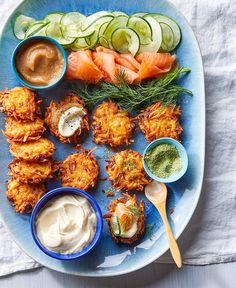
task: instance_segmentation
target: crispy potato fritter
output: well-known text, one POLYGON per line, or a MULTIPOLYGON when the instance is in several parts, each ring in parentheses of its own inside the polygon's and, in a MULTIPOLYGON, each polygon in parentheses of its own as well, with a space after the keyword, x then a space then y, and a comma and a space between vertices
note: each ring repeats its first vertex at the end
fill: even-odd
POLYGON ((2 110, 9 116, 11 116, 19 120, 29 120, 33 121, 38 113, 39 115, 40 113, 40 109, 38 105, 41 103, 41 100, 36 100, 37 96, 36 92, 25 87, 16 87, 10 90, 6 89, 5 91, 1 92, 0 93, 0 102, 2 105, 2 110))
POLYGON ((94 141, 97 144, 108 144, 112 147, 120 146, 124 144, 127 145, 133 142, 131 139, 134 129, 134 121, 130 117, 129 113, 120 109, 116 103, 109 101, 111 102, 104 102, 97 107, 94 113, 93 118, 93 124, 92 122, 93 127, 94 141))
POLYGON ((54 177, 58 169, 58 165, 56 164, 54 160, 50 159, 46 161, 42 162, 28 162, 24 160, 22 160, 14 159, 9 165, 10 172, 9 175, 23 183, 41 183, 45 181, 54 177))
POLYGON ((173 105, 165 106, 161 106, 163 105, 159 102, 150 106, 140 113, 138 117, 139 124, 140 130, 144 133, 145 137, 148 141, 152 141, 159 138, 164 137, 169 137, 178 140, 180 135, 183 130, 179 122, 179 118, 181 115, 181 111, 180 107, 177 107, 173 105))
POLYGON ((58 138, 61 142, 78 142, 78 139, 80 135, 84 132, 89 130, 89 114, 87 110, 84 106, 84 103, 82 99, 78 96, 72 93, 69 93, 63 100, 59 102, 52 101, 49 107, 47 108, 45 116, 45 121, 50 130, 52 134, 58 138), (65 137, 60 134, 58 128, 59 121, 63 113, 73 107, 83 108, 83 111, 86 113, 81 122, 81 128, 76 130, 76 131, 73 135, 69 137, 65 137))
POLYGON ((8 186, 6 194, 8 199, 12 204, 14 206, 15 212, 20 213, 31 213, 32 210, 38 201, 44 194, 46 191, 44 184, 30 184, 22 183, 17 180, 11 178, 8 182, 8 186))
POLYGON ((41 138, 35 141, 31 141, 23 143, 12 142, 10 146, 10 151, 17 159, 29 161, 41 161, 41 162, 45 161, 52 156, 55 151, 55 147, 53 143, 49 140, 46 138, 41 138))
POLYGON ((36 140, 40 138, 44 132, 46 130, 44 126, 44 122, 41 118, 37 117, 34 121, 17 121, 15 118, 11 117, 7 117, 6 120, 6 126, 4 134, 8 138, 9 142, 24 142, 34 140, 36 140))
POLYGON ((92 150, 84 150, 80 153, 76 153, 68 156, 60 165, 60 175, 62 182, 62 186, 66 186, 78 188, 86 191, 95 186, 100 170, 96 158, 91 154, 92 150))
POLYGON ((134 242, 142 235, 145 229, 144 203, 142 199, 139 205, 136 199, 136 194, 133 197, 128 194, 124 194, 124 197, 119 198, 111 201, 111 202, 108 206, 108 213, 103 216, 106 220, 113 239, 118 243, 132 244, 134 242), (136 219, 137 223, 137 229, 135 233, 132 237, 128 238, 122 237, 121 230, 126 231, 130 229, 136 219), (118 225, 120 227, 115 234, 114 227, 112 217, 114 220, 113 216, 119 222, 118 225))
POLYGON ((108 160, 107 159, 108 164, 106 168, 109 178, 112 184, 118 191, 123 190, 127 191, 134 190, 143 190, 146 185, 150 182, 143 167, 142 160, 142 156, 138 152, 128 149, 117 153, 108 160))

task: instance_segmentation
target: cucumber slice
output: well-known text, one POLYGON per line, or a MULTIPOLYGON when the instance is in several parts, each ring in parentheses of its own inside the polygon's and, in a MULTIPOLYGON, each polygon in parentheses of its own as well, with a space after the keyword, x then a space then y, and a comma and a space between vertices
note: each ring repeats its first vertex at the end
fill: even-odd
POLYGON ((151 16, 159 22, 164 23, 170 26, 174 35, 174 41, 173 46, 171 51, 175 49, 179 44, 181 40, 181 32, 180 28, 176 22, 172 19, 167 16, 160 14, 148 14, 151 16))
POLYGON ((48 26, 46 30, 46 35, 53 38, 57 41, 62 45, 68 45, 73 43, 75 39, 71 37, 66 37, 68 38, 63 37, 63 35, 60 27, 60 23, 55 22, 51 22, 48 26))
POLYGON ((174 34, 170 26, 165 23, 161 23, 160 21, 160 23, 162 30, 162 40, 161 49, 168 52, 173 50, 174 44, 174 34))
POLYGON ((71 12, 63 15, 60 22, 62 31, 64 37, 78 37, 79 32, 81 32, 81 29, 82 25, 86 19, 86 16, 78 12, 71 12))
POLYGON ((135 31, 130 28, 119 28, 115 30, 112 35, 111 40, 112 45, 115 50, 121 53, 125 53, 129 52, 134 56, 137 54, 140 48, 140 40, 138 35, 135 31))
POLYGON ((112 19, 106 28, 103 35, 105 39, 106 39, 109 44, 109 48, 113 49, 112 48, 111 39, 112 35, 116 29, 121 28, 125 28, 127 24, 128 20, 128 17, 123 15, 115 17, 113 20, 112 19))
POLYGON ((148 15, 149 16, 144 16, 145 20, 148 22, 151 27, 152 31, 152 41, 147 45, 141 45, 140 48, 139 53, 144 52, 157 52, 160 48, 162 41, 162 30, 160 25, 155 19, 148 15))
POLYGON ((60 23, 61 19, 62 18, 64 14, 60 12, 53 12, 49 14, 44 18, 45 21, 52 22, 60 23))
POLYGON ((16 38, 20 39, 18 40, 23 40, 25 37, 26 33, 29 28, 35 21, 35 19, 21 14, 16 18, 14 23, 13 32, 16 38))
POLYGON ((131 16, 128 21, 126 26, 134 30, 139 36, 141 45, 145 45, 149 44, 152 40, 152 30, 150 24, 143 18, 136 16, 131 16))
POLYGON ((121 228, 118 217, 117 216, 113 214, 111 217, 110 224, 111 224, 111 228, 113 232, 116 236, 119 236, 121 233, 121 228))
POLYGON ((132 15, 132 16, 143 17, 149 13, 146 12, 137 12, 133 14, 132 15))
POLYGON ((92 36, 88 37, 85 38, 86 43, 87 41, 88 47, 85 49, 94 49, 97 44, 99 39, 98 32, 95 32, 92 36))
POLYGON ((121 11, 112 11, 112 12, 115 17, 120 16, 127 16, 127 17, 129 16, 125 13, 121 11))
POLYGON ((50 24, 48 22, 42 21, 36 21, 33 23, 34 24, 30 26, 25 35, 25 38, 27 38, 31 36, 40 35, 45 35, 45 31, 46 27, 50 24))
POLYGON ((88 45, 88 44, 85 39, 86 38, 78 38, 70 45, 70 49, 74 51, 80 50, 87 49, 88 45))
POLYGON ((106 48, 109 48, 109 43, 107 39, 103 36, 106 29, 109 24, 109 22, 106 22, 102 24, 99 29, 98 35, 99 39, 98 40, 99 44, 106 48))
POLYGON ((80 30, 85 31, 87 29, 99 19, 103 17, 108 17, 106 16, 113 18, 114 18, 114 16, 112 12, 104 11, 100 11, 98 12, 97 12, 87 17, 86 21, 85 22, 82 26, 82 29, 80 30))
POLYGON ((82 31, 78 34, 78 37, 87 37, 91 36, 95 33, 98 34, 98 30, 99 32, 101 26, 105 23, 107 23, 111 21, 114 17, 106 16, 104 16, 98 19, 89 26, 86 30, 82 31))

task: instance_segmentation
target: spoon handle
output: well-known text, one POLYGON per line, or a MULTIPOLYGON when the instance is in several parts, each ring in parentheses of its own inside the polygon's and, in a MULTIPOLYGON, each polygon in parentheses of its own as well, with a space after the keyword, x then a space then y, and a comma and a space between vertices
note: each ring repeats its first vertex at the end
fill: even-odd
POLYGON ((166 232, 169 245, 172 256, 178 268, 181 268, 182 266, 182 260, 179 248, 175 239, 167 218, 166 209, 164 205, 158 206, 160 205, 155 205, 159 212, 164 224, 166 232))

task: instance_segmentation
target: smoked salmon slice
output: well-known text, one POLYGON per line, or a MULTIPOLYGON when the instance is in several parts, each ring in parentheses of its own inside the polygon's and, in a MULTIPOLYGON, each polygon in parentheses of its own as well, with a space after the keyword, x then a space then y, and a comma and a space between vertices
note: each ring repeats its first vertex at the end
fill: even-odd
POLYGON ((118 218, 120 222, 120 223, 125 231, 129 230, 133 224, 134 220, 134 216, 131 212, 130 209, 125 206, 126 205, 122 203, 118 203, 116 207, 115 213, 118 218))
POLYGON ((124 54, 120 54, 114 51, 104 47, 100 46, 96 48, 97 53, 98 52, 102 52, 107 53, 114 55, 116 63, 121 65, 135 72, 136 72, 140 69, 140 65, 138 61, 135 59, 131 53, 124 54))
POLYGON ((139 54, 135 59, 131 53, 121 54, 104 47, 101 46, 97 47, 95 52, 88 50, 83 50, 70 53, 68 60, 68 66, 66 76, 69 79, 78 79, 86 81, 90 83, 96 83, 101 80, 112 83, 118 83, 117 76, 120 71, 124 71, 129 84, 138 83, 143 79, 154 77, 167 72, 171 70, 176 60, 176 56, 169 53, 143 52, 139 54))
POLYGON ((89 50, 82 50, 75 52, 71 52, 68 58, 68 67, 66 73, 66 75, 67 79, 74 80, 78 79, 81 80, 91 83, 96 83, 100 81, 104 76, 103 72, 97 67, 92 58, 92 52, 89 50))
POLYGON ((141 65, 139 72, 140 81, 141 80, 146 78, 155 77, 159 74, 165 73, 171 70, 172 66, 176 59, 176 56, 168 53, 162 53, 148 52, 144 52, 139 54, 136 58, 137 60, 141 65))
POLYGON ((128 84, 131 84, 135 82, 135 80, 137 80, 139 76, 138 73, 135 72, 124 66, 117 64, 116 65, 117 69, 118 67, 118 71, 126 73, 125 74, 126 80, 128 84))
POLYGON ((113 54, 104 52, 94 52, 93 54, 93 58, 94 62, 99 68, 101 70, 105 73, 105 77, 106 75, 109 83, 111 79, 111 82, 116 83, 117 81, 118 67, 117 69, 115 61, 115 57, 113 54))

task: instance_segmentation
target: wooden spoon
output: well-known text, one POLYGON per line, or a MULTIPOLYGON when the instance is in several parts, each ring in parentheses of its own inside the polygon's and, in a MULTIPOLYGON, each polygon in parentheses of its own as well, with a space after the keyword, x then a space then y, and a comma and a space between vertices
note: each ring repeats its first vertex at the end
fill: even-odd
POLYGON ((170 226, 168 220, 166 212, 167 189, 165 184, 156 181, 152 181, 150 184, 145 187, 145 194, 148 199, 157 209, 163 221, 167 235, 169 245, 172 256, 178 268, 182 268, 182 261, 180 252, 176 241, 174 237, 170 226))

